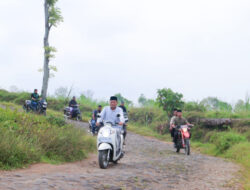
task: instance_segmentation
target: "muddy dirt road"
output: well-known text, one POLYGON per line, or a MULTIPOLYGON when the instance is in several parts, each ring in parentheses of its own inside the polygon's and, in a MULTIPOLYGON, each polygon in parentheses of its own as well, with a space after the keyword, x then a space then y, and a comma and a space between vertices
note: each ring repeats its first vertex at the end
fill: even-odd
MULTIPOLYGON (((100 169, 97 162, 97 155, 93 154, 86 160, 79 162, 60 165, 38 164, 32 166, 26 169, 12 171, 0 172, 0 190, 82 190, 104 189, 115 190, 140 190, 144 189, 161 190, 171 189, 200 190, 239 189, 239 187, 232 185, 236 178, 239 167, 222 159, 199 154, 191 152, 191 156, 186 156, 182 153, 178 154, 174 152, 172 144, 163 142, 131 133, 129 133, 125 150, 126 152, 125 157, 116 165, 111 164, 108 169, 104 170, 100 169)), ((87 125, 83 123, 76 123, 77 127, 87 128, 87 125)))

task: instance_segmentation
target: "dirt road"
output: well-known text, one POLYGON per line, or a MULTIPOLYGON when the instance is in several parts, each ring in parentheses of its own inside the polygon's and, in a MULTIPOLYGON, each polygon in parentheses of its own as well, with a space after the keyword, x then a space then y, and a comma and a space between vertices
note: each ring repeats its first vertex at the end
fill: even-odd
MULTIPOLYGON (((104 170, 100 169, 97 162, 97 155, 93 154, 89 159, 79 162, 60 165, 38 164, 32 166, 26 169, 12 171, 0 172, 0 190, 82 190, 104 189, 115 190, 140 190, 145 189, 160 190, 173 189, 198 190, 239 189, 234 183, 239 167, 222 159, 194 153, 187 157, 182 153, 178 154, 174 152, 172 144, 163 142, 131 133, 128 134, 125 157, 116 165, 111 164, 108 169, 104 170)), ((78 123, 78 127, 87 128, 86 124, 82 123, 78 123)))

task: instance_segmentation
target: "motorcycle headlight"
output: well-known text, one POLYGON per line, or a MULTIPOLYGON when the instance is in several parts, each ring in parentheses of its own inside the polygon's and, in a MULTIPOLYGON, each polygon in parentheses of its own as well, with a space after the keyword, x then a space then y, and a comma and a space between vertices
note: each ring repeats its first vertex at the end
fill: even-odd
POLYGON ((183 132, 187 132, 187 128, 183 128, 183 130, 182 128, 183 132))
POLYGON ((102 136, 105 137, 109 137, 111 133, 110 129, 103 129, 101 132, 102 136))

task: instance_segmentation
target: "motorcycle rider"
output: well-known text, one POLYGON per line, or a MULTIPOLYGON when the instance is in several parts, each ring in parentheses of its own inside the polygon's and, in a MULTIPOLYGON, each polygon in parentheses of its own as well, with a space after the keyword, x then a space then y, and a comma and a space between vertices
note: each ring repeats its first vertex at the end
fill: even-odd
POLYGON ((119 107, 124 111, 122 112, 127 113, 127 110, 125 106, 125 103, 122 99, 120 106, 119 107))
MULTIPOLYGON (((123 114, 127 114, 127 110, 125 106, 125 103, 122 99, 120 106, 119 107, 123 110, 123 114)), ((124 135, 123 133, 124 139, 124 144, 125 146, 125 141, 127 133, 127 127, 125 122, 123 125, 124 135)))
POLYGON ((125 122, 123 114, 123 110, 119 107, 117 107, 117 97, 115 96, 111 96, 110 99, 110 106, 107 106, 101 111, 100 116, 97 120, 96 126, 100 126, 100 122, 104 121, 108 121, 113 123, 114 125, 118 123, 118 125, 119 125, 123 126, 124 122, 125 122), (117 117, 118 116, 120 117, 117 117))
POLYGON ((92 116, 91 124, 91 128, 92 134, 94 134, 96 129, 97 115, 101 113, 102 109, 102 107, 103 106, 99 105, 97 110, 94 110, 92 116))
POLYGON ((173 140, 174 143, 174 134, 175 130, 174 125, 174 120, 177 116, 177 110, 178 109, 174 108, 173 113, 173 115, 171 119, 170 120, 170 128, 171 136, 173 140))
MULTIPOLYGON (((175 128, 179 126, 186 125, 193 126, 183 117, 182 116, 182 110, 177 110, 177 115, 173 120, 173 128, 175 128)), ((174 133, 174 141, 175 145, 177 144, 178 134, 178 130, 175 130, 174 133)))
POLYGON ((34 89, 34 91, 31 95, 31 107, 33 110, 37 110, 38 100, 39 102, 39 97, 38 90, 36 89, 34 89))
POLYGON ((76 106, 77 105, 76 98, 74 95, 69 103, 70 113, 72 118, 73 110, 74 106, 76 106))

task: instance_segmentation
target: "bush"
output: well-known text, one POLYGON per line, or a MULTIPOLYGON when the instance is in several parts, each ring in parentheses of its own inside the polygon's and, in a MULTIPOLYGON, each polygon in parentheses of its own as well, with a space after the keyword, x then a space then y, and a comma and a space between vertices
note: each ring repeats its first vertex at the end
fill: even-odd
POLYGON ((48 113, 48 117, 46 117, 14 111, 9 109, 4 109, 0 108, 0 131, 1 129, 0 138, 0 168, 8 169, 13 168, 22 167, 28 164, 41 161, 43 159, 50 161, 50 160, 58 162, 71 161, 79 160, 85 158, 88 152, 95 150, 95 140, 91 137, 87 136, 84 130, 77 129, 73 126, 66 124, 62 117, 54 115, 50 112, 48 113))
POLYGON ((63 117, 59 117, 52 115, 48 115, 46 118, 48 122, 52 124, 60 127, 61 126, 67 125, 66 124, 66 122, 64 118, 63 117))
POLYGON ((226 153, 226 157, 232 159, 233 159, 242 163, 244 163, 250 170, 250 142, 241 142, 243 143, 236 144, 231 147, 226 153))
POLYGON ((1 129, 0 138, 0 168, 7 169, 21 167, 24 165, 39 161, 40 159, 41 154, 41 150, 39 146, 36 145, 38 144, 31 139, 28 139, 23 136, 21 136, 5 128, 6 129, 1 129))
POLYGON ((196 126, 191 129, 192 138, 191 136, 192 139, 202 141, 202 139, 203 139, 206 132, 205 133, 204 129, 203 129, 198 126, 196 126))
POLYGON ((142 108, 131 108, 129 111, 129 120, 132 122, 137 123, 143 125, 149 125, 153 123, 154 122, 162 122, 162 121, 166 122, 167 118, 166 114, 160 109, 158 108, 144 107, 142 108))
POLYGON ((211 143, 215 144, 219 154, 222 153, 223 153, 234 145, 239 143, 247 141, 245 136, 238 134, 234 132, 219 132, 221 133, 216 133, 212 135, 210 139, 210 143, 211 143))
POLYGON ((191 111, 189 112, 184 112, 184 115, 187 120, 192 123, 198 123, 200 119, 205 117, 205 114, 203 112, 191 111))

